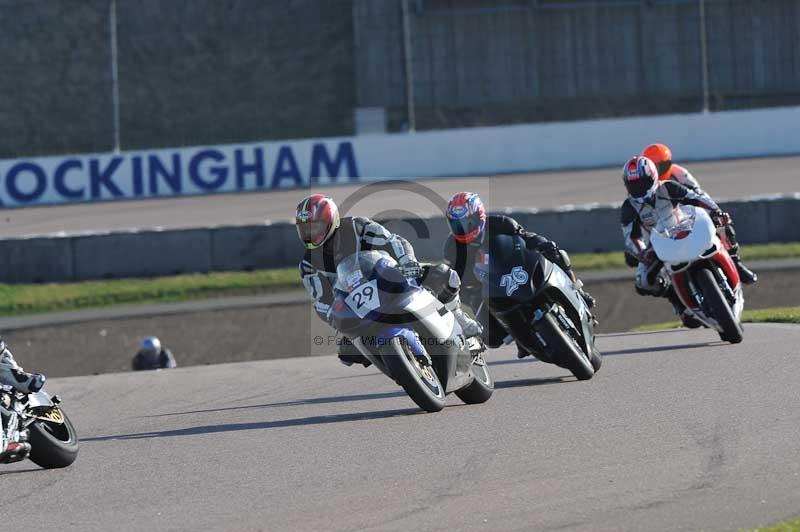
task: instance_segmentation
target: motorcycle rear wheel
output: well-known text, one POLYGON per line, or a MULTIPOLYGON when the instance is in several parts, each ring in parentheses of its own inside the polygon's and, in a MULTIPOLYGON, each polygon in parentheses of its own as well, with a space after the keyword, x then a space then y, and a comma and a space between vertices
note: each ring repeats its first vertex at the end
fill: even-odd
POLYGON ((445 391, 437 375, 432 366, 423 366, 416 359, 407 342, 395 337, 389 342, 379 348, 381 358, 393 377, 419 407, 428 412, 437 412, 443 409, 445 404, 445 391))
POLYGON ((484 362, 481 364, 473 362, 472 371, 474 379, 471 384, 453 393, 466 404, 479 404, 488 401, 492 396, 494 389, 494 382, 488 370, 488 366, 484 362))
POLYGON ((62 424, 37 419, 28 427, 30 434, 31 452, 29 458, 38 465, 46 469, 64 468, 72 464, 77 457, 79 446, 77 434, 67 415, 62 411, 64 419, 62 424))
POLYGON ((714 275, 710 270, 703 268, 696 273, 696 280, 701 290, 706 303, 713 316, 722 329, 720 336, 721 340, 735 344, 743 341, 743 331, 741 326, 736 319, 727 301, 723 295, 718 285, 714 275))

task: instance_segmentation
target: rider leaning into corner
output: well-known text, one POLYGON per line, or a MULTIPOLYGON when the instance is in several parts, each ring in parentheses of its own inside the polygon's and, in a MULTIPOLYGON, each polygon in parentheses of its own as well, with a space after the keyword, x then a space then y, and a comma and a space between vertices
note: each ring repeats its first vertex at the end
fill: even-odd
MULTIPOLYGON (((488 235, 518 235, 523 238, 528 249, 537 251, 550 261, 558 265, 573 281, 590 309, 595 306, 595 299, 581 288, 582 284, 575 277, 568 254, 558 247, 556 243, 534 232, 525 230, 517 221, 510 217, 497 214, 487 214, 482 201, 478 195, 470 192, 461 192, 454 195, 448 203, 446 214, 451 233, 445 243, 444 250, 445 262, 452 267, 461 277, 464 285, 462 290, 464 301, 476 312, 476 316, 483 328, 483 339, 487 346, 493 348, 501 346, 508 333, 500 323, 495 320, 481 304, 481 285, 473 270, 478 250, 488 235)), ((518 346, 518 354, 520 358, 528 356, 528 352, 518 346)))
MULTIPOLYGON (((334 295, 333 288, 336 281, 336 268, 341 261, 357 251, 379 250, 389 253, 400 265, 404 275, 410 279, 424 278, 423 286, 435 294, 448 310, 452 311, 467 338, 481 334, 481 327, 461 310, 459 294, 460 280, 457 274, 446 265, 442 264, 423 267, 416 258, 412 247, 407 240, 389 231, 379 223, 364 217, 340 217, 338 208, 332 199, 321 194, 314 194, 301 201, 296 209, 295 224, 300 238, 307 250, 299 266, 303 284, 314 303, 314 308, 320 318, 329 323, 330 310, 334 295)), ((367 366, 371 364, 352 343, 342 341, 337 344, 337 353, 340 361, 347 366, 357 363, 367 366)))
POLYGON ((4 340, 0 337, 0 385, 10 386, 19 391, 25 393, 37 393, 43 386, 46 379, 44 375, 40 374, 27 373, 18 365, 4 340))
MULTIPOLYGON (((718 229, 730 225, 730 216, 722 211, 714 201, 698 187, 694 189, 681 184, 677 179, 662 179, 659 170, 667 171, 665 164, 659 169, 652 160, 644 156, 635 156, 628 161, 623 170, 623 179, 628 195, 621 208, 621 225, 625 240, 626 256, 636 258, 637 272, 635 286, 638 294, 667 298, 686 327, 695 328, 702 324, 688 313, 671 286, 666 286, 662 278, 657 275, 661 267, 650 244, 650 233, 660 220, 667 220, 675 206, 682 204, 695 206, 707 210, 718 229)), ((735 261, 744 282, 755 282, 756 276, 742 265, 737 254, 735 261), (742 275, 742 271, 748 272, 750 276, 742 275)), ((679 168, 673 171, 682 178, 694 181, 686 171, 679 168)))
MULTIPOLYGON (((657 143, 646 146, 641 155, 653 161, 659 173, 659 181, 675 181, 696 193, 710 200, 710 196, 702 190, 698 182, 686 168, 672 162, 672 153, 670 148, 664 144, 657 143)), ((739 253, 739 246, 732 220, 728 218, 728 222, 724 226, 724 234, 722 240, 725 244, 728 252, 736 266, 741 280, 745 284, 751 284, 757 281, 757 275, 745 266, 741 260, 739 253)), ((636 266, 638 262, 635 257, 626 252, 626 259, 631 266, 636 266)))

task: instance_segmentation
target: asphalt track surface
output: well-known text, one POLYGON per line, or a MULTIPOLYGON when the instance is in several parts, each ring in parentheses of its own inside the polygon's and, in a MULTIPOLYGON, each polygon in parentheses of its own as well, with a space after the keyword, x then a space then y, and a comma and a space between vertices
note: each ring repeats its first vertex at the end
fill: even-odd
MULTIPOLYGON (((292 217, 297 203, 310 192, 307 188, 297 190, 138 201, 126 201, 6 210, 0 218, 0 234, 4 237, 65 232, 101 231, 159 227, 168 228, 184 228, 220 225, 257 224, 266 220, 287 221, 292 217)), ((323 187, 313 191, 331 194, 341 205, 348 199, 358 199, 347 213, 365 216, 391 215, 400 211, 417 215, 436 214, 454 192, 468 190, 479 193, 490 208, 550 208, 564 204, 621 203, 624 196, 620 169, 624 161, 618 167, 592 170, 548 172, 511 175, 425 180, 419 182, 430 189, 421 193, 428 199, 421 199, 419 194, 388 189, 364 198, 358 193, 363 186, 323 187)), ((691 163, 686 165, 711 195, 718 199, 800 191, 800 157, 779 157, 691 163)))
POLYGON ((510 352, 491 355, 498 390, 485 405, 465 406, 452 395, 444 412, 423 415, 395 385, 373 369, 341 367, 331 357, 281 360, 53 380, 48 388, 60 394, 84 441, 78 461, 67 470, 42 471, 28 461, 0 468, 3 524, 8 529, 104 531, 153 530, 391 530, 737 530, 800 515, 800 394, 796 374, 800 327, 785 325, 748 325, 742 345, 721 344, 711 331, 681 331, 600 337, 598 346, 607 354, 603 368, 593 380, 579 383, 558 368, 529 360, 517 361, 510 352))

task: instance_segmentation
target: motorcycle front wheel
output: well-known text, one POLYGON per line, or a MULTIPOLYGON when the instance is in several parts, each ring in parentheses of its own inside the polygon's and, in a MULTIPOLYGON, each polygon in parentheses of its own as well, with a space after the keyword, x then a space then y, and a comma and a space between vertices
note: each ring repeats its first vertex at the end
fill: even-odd
POLYGON ((441 384, 437 375, 432 366, 421 363, 412 351, 408 343, 400 338, 396 337, 378 349, 384 363, 397 383, 404 389, 409 396, 419 407, 428 412, 437 412, 443 409, 445 404, 445 391, 441 384))
POLYGON ((591 361, 571 338, 560 327, 555 317, 548 312, 536 325, 537 329, 542 335, 550 346, 553 352, 554 359, 558 360, 562 366, 570 370, 578 380, 589 380, 594 376, 595 370, 591 361))
POLYGON ((696 280, 701 290, 708 309, 721 328, 720 337, 723 340, 734 344, 742 342, 743 338, 743 334, 742 327, 736 319, 728 303, 717 284, 715 276, 710 270, 704 268, 696 272, 696 280))
POLYGON ((79 446, 77 434, 71 422, 65 413, 59 410, 63 418, 63 422, 59 423, 38 419, 29 425, 31 450, 29 458, 39 466, 48 469, 63 468, 72 464, 77 457, 79 446))

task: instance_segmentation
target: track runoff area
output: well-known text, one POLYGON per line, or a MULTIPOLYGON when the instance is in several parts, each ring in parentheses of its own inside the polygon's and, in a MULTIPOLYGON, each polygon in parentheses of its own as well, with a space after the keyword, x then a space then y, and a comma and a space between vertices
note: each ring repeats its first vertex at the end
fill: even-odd
MULTIPOLYGON (((759 324, 746 326, 743 344, 722 344, 714 331, 700 330, 600 336, 597 344, 606 357, 603 368, 593 380, 578 382, 564 370, 529 359, 517 360, 510 347, 492 353, 492 372, 498 385, 494 397, 483 405, 467 406, 451 396, 443 413, 424 415, 401 390, 374 369, 344 368, 329 357, 287 359, 147 372, 53 379, 47 388, 60 395, 84 442, 77 462, 67 470, 42 471, 26 461, 0 469, 0 490, 7 495, 6 506, 36 498, 48 501, 47 511, 36 514, 38 528, 72 530, 388 530, 736 530, 778 521, 800 513, 800 389, 791 368, 796 366, 800 326, 759 324)), ((286 219, 306 190, 276 193, 8 211, 6 225, 19 228, 46 227, 52 218, 60 231, 150 225, 227 223, 248 216, 286 219)), ((494 206, 548 207, 559 204, 622 200, 618 169, 429 181, 425 183, 444 197, 464 187, 484 194, 494 206)), ((717 198, 793 190, 797 158, 688 164, 704 186, 717 198)), ((4 512, 4 522, 11 529, 30 526, 29 512, 4 512)), ((373 210, 397 207, 397 199, 374 198, 373 210)), ((350 192, 346 186, 330 190, 337 197, 350 192)))
MULTIPOLYGON (((81 454, 70 469, 43 471, 25 461, 0 469, 4 508, 47 501, 47 511, 35 513, 36 527, 42 530, 200 530, 339 531, 362 530, 504 530, 684 530, 733 531, 783 520, 800 512, 800 391, 795 374, 800 327, 768 324, 747 325, 743 344, 722 344, 714 331, 702 330, 600 336, 598 346, 606 354, 603 368, 593 380, 577 382, 567 371, 529 359, 517 360, 511 347, 493 352, 491 369, 498 387, 487 404, 467 406, 451 395, 443 412, 425 415, 395 384, 372 368, 342 367, 332 357, 287 359, 147 372, 53 379, 48 386, 61 397, 83 440, 81 454)), ((30 528, 31 512, 7 510, 2 517, 8 531, 30 528)))
MULTIPOLYGON (((219 225, 259 224, 266 220, 288 221, 292 218, 296 204, 309 193, 309 188, 274 192, 235 194, 137 201, 122 201, 6 210, 1 220, 3 237, 67 232, 119 230, 150 227, 185 228, 219 225)), ((455 192, 466 190, 478 193, 490 209, 515 208, 551 208, 566 204, 621 203, 625 195, 621 179, 622 160, 619 167, 585 170, 423 180, 418 181, 430 190, 423 199, 415 192, 405 192, 395 189, 362 197, 361 186, 346 185, 320 188, 312 191, 329 194, 341 205, 349 199, 353 205, 348 214, 373 216, 402 208, 405 212, 417 215, 438 214, 447 199, 455 192)), ((687 167, 715 199, 730 199, 759 195, 800 191, 797 175, 800 170, 800 157, 777 157, 706 162, 686 163, 687 167)))

